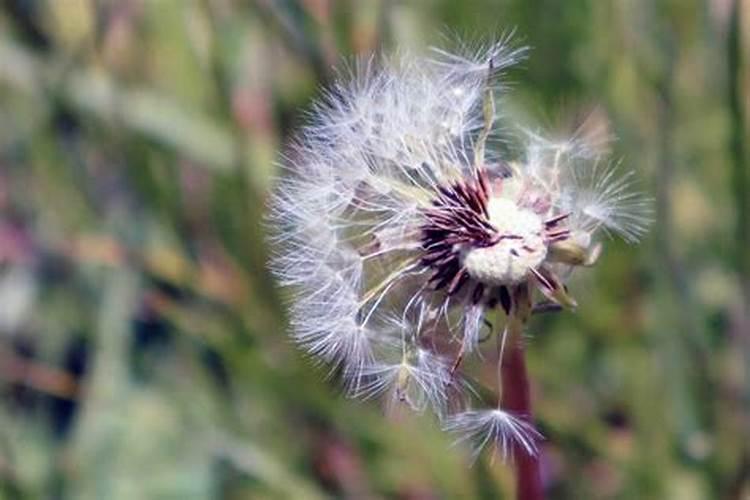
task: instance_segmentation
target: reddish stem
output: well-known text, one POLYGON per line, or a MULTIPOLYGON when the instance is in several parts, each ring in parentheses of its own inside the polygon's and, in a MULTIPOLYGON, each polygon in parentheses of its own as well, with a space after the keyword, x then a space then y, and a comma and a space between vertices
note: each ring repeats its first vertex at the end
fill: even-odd
MULTIPOLYGON (((505 410, 528 419, 532 421, 532 413, 529 384, 524 354, 523 342, 521 338, 513 338, 505 353, 501 368, 501 372, 503 392, 501 407, 505 410)), ((531 456, 520 446, 516 445, 514 450, 517 496, 518 500, 543 500, 543 493, 538 456, 531 456)))

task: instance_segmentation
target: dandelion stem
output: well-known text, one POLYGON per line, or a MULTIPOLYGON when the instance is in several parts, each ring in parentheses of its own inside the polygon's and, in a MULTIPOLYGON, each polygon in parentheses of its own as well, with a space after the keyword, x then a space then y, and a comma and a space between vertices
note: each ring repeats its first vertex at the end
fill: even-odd
MULTIPOLYGON (((532 414, 529 384, 524 355, 523 330, 530 316, 532 307, 528 287, 520 284, 514 291, 513 304, 504 335, 508 338, 501 342, 503 357, 498 360, 500 376, 500 405, 505 410, 526 419, 532 419, 532 414), (503 346, 507 342, 508 346, 503 346)), ((516 444, 514 452, 517 499, 522 500, 538 500, 543 498, 543 492, 540 473, 538 456, 532 456, 516 444)))

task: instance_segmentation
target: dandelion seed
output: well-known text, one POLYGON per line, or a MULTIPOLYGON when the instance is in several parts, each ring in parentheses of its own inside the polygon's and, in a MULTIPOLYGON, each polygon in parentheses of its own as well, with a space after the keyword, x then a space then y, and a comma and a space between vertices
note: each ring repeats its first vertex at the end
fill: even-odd
POLYGON ((415 411, 421 412, 430 407, 437 415, 442 415, 444 411, 448 392, 453 382, 447 363, 442 359, 436 359, 434 354, 419 348, 415 353, 407 353, 399 362, 391 364, 381 363, 365 368, 364 377, 368 382, 364 383, 354 395, 366 399, 387 395, 387 405, 405 404, 415 411))
POLYGON ((444 422, 443 430, 459 435, 453 445, 469 444, 472 460, 476 460, 486 446, 493 446, 493 452, 504 460, 511 456, 516 448, 533 457, 538 453, 537 442, 543 438, 530 422, 499 409, 489 409, 491 410, 468 411, 451 416, 444 422))

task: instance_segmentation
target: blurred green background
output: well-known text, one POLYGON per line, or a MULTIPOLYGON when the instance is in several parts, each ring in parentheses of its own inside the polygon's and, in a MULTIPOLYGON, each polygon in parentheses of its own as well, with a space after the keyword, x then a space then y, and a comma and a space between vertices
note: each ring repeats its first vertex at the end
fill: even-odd
POLYGON ((513 485, 507 466, 482 460, 471 468, 429 416, 387 420, 376 404, 348 400, 287 340, 282 299, 267 271, 262 214, 277 155, 320 85, 331 78, 331 66, 352 55, 399 47, 423 51, 449 31, 480 39, 514 27, 520 41, 533 47, 530 59, 509 75, 514 83, 508 106, 530 123, 556 131, 574 130, 583 117, 616 138, 612 152, 638 171, 643 189, 655 199, 655 225, 641 246, 610 242, 599 265, 571 284, 580 304, 578 311, 533 320, 529 354, 537 421, 545 436, 543 467, 550 498, 750 499, 750 179, 747 148, 750 99, 750 2, 739 0, 357 0, 57 0, 1 0, 0 9, 0 494, 1 498, 120 499, 203 498, 508 498, 513 485))

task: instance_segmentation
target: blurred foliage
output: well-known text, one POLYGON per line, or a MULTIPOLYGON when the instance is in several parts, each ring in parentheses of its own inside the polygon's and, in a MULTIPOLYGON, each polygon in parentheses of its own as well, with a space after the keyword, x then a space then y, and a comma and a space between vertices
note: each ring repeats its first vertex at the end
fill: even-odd
POLYGON ((581 305, 576 313, 536 319, 532 325, 529 353, 537 418, 544 433, 544 474, 551 498, 750 499, 750 227, 747 120, 750 103, 750 2, 738 0, 412 0, 114 0, 0 1, 0 491, 3 498, 495 498, 511 494, 508 468, 486 460, 470 468, 429 417, 385 418, 375 405, 347 400, 286 340, 282 302, 265 268, 263 208, 278 151, 337 60, 383 48, 425 49, 452 31, 478 40, 514 26, 519 39, 533 48, 530 60, 512 74, 513 94, 506 104, 518 120, 559 133, 594 126, 617 138, 613 153, 638 169, 658 211, 651 237, 639 248, 612 241, 599 265, 572 285, 581 305))

